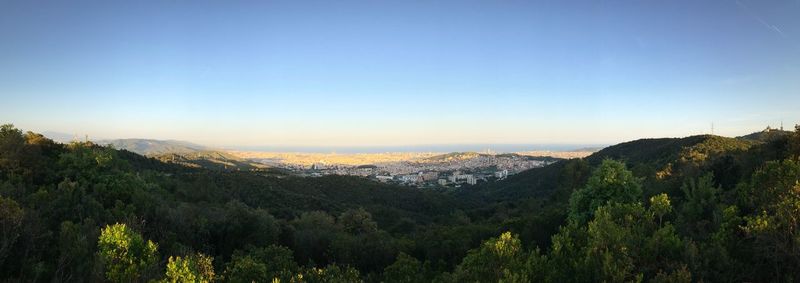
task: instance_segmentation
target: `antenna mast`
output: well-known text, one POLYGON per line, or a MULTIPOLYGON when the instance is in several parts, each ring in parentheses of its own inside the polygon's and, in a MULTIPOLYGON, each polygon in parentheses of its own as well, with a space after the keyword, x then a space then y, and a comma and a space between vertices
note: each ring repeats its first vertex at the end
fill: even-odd
POLYGON ((714 135, 714 124, 712 121, 711 126, 711 135, 714 135))

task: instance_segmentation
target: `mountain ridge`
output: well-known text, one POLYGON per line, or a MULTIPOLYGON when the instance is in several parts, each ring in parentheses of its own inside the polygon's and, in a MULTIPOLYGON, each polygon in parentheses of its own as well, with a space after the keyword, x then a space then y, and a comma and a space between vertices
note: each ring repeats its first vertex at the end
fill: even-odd
POLYGON ((152 155, 172 153, 187 153, 208 150, 210 149, 205 146, 185 141, 177 140, 164 140, 152 139, 130 138, 126 138, 124 139, 119 139, 99 140, 95 142, 102 145, 111 145, 118 149, 123 149, 143 155, 147 156, 152 155))

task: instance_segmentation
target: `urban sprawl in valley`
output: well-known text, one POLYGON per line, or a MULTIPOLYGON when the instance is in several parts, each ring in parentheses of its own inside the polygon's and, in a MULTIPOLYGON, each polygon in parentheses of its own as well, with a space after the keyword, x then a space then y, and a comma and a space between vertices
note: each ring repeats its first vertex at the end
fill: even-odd
POLYGON ((400 184, 417 187, 457 187, 504 179, 511 175, 530 169, 546 166, 560 159, 585 157, 592 151, 572 151, 564 152, 536 151, 498 154, 488 151, 484 153, 462 152, 444 154, 438 153, 374 153, 348 154, 245 152, 231 152, 237 156, 278 168, 284 169, 301 176, 312 177, 319 177, 327 175, 345 175, 365 177, 379 182, 400 184))

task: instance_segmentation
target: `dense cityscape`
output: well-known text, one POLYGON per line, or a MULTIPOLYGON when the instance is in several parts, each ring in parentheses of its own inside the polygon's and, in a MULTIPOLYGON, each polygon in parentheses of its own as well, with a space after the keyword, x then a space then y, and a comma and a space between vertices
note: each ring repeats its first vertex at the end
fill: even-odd
POLYGON ((478 183, 505 179, 509 176, 526 170, 545 166, 560 159, 550 157, 538 157, 515 154, 500 154, 466 152, 462 153, 452 153, 408 160, 383 162, 361 165, 336 163, 323 160, 309 164, 301 164, 277 161, 273 159, 253 159, 275 167, 285 169, 302 176, 313 177, 319 177, 327 175, 340 175, 359 176, 386 183, 400 184, 415 187, 459 187, 463 185, 474 185, 478 183))

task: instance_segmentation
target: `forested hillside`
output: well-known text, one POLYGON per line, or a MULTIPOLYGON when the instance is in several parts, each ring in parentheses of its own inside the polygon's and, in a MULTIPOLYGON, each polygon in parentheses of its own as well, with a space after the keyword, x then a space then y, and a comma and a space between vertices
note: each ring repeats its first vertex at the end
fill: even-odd
POLYGON ((143 155, 147 156, 170 153, 182 154, 187 153, 209 150, 211 150, 204 146, 182 141, 170 140, 137 139, 136 139, 116 139, 112 140, 102 140, 95 142, 101 145, 110 145, 117 149, 123 149, 143 155))
POLYGON ((134 139, 118 139, 114 140, 102 140, 95 142, 99 145, 107 145, 114 148, 139 154, 144 156, 151 157, 163 162, 170 163, 175 163, 187 167, 202 168, 214 170, 225 170, 232 171, 262 169, 268 167, 263 164, 246 160, 235 156, 226 152, 187 142, 172 140, 134 139))
POLYGON ((0 130, 0 281, 43 282, 147 282, 152 280, 174 282, 554 282, 631 281, 666 282, 783 282, 800 280, 800 130, 744 139, 709 136, 638 140, 606 148, 585 159, 571 159, 521 173, 503 181, 455 190, 429 191, 386 185, 355 177, 300 178, 259 171, 224 171, 184 166, 86 142, 62 144, 6 124, 0 130))

